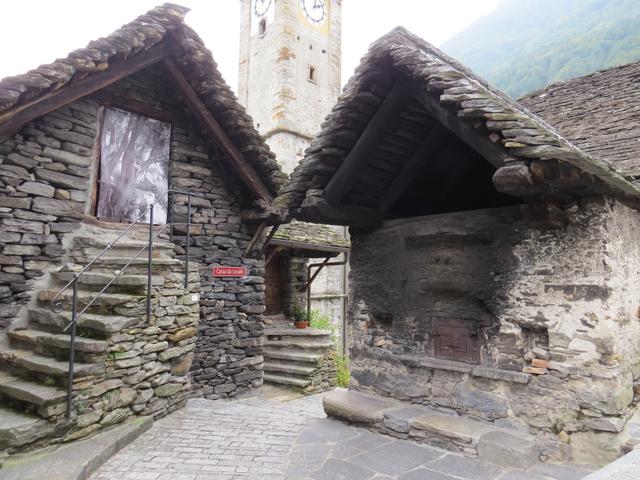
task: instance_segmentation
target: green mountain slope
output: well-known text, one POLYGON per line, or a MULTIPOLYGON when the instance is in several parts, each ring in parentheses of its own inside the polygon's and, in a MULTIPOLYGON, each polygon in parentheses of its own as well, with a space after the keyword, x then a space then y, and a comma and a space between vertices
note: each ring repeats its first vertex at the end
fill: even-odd
POLYGON ((583 75, 612 66, 640 60, 640 0, 503 0, 496 9, 444 43, 441 47, 445 52, 461 61, 494 85, 515 97, 557 81, 583 75))

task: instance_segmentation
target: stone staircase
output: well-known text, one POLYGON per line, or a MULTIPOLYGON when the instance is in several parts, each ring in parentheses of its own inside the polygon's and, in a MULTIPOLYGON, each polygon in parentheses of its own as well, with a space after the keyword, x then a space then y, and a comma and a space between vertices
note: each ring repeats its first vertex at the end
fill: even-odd
MULTIPOLYGON (((60 298, 65 310, 58 314, 51 311, 50 302, 65 284, 100 252, 118 233, 92 226, 77 234, 67 249, 66 262, 59 270, 50 274, 44 288, 38 291, 32 305, 27 310, 26 318, 14 321, 0 347, 0 455, 42 444, 45 440, 56 437, 64 440, 73 438, 72 432, 85 426, 78 418, 80 411, 74 411, 71 420, 65 417, 71 336, 64 329, 71 320, 72 288, 68 289, 60 298)), ((79 320, 77 327, 76 348, 76 360, 74 364, 74 399, 105 375, 106 362, 110 353, 108 338, 139 323, 146 312, 147 256, 146 250, 89 309, 79 320)), ((79 282, 78 311, 85 307, 114 275, 146 243, 140 231, 120 240, 79 282)), ((182 267, 182 262, 175 257, 173 244, 166 241, 154 242, 154 272, 169 265, 182 267)), ((153 277, 153 286, 163 285, 164 277, 157 275, 153 277)))
POLYGON ((265 330, 264 354, 264 382, 293 389, 306 393, 318 392, 332 388, 335 384, 335 346, 331 338, 331 332, 326 330, 285 328, 273 328, 265 330))

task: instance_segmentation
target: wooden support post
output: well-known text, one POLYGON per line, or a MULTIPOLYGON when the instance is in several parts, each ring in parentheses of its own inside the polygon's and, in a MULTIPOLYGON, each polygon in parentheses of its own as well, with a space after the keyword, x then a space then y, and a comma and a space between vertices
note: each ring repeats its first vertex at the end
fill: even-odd
POLYGON ((268 235, 262 245, 258 254, 258 258, 261 258, 264 254, 271 241, 278 230, 280 226, 280 224, 275 224, 277 225, 273 225, 268 235))
POLYGON ((334 207, 338 206, 355 180, 359 169, 365 165, 384 137, 385 132, 397 122, 408 99, 406 89, 401 83, 396 83, 389 92, 375 115, 370 121, 352 149, 324 189, 324 196, 328 204, 334 207))
POLYGON ((256 230, 244 252, 243 257, 248 257, 251 252, 253 248, 264 231, 266 227, 266 223, 261 223, 256 230))
POLYGON ((104 71, 90 73, 83 79, 76 81, 71 80, 69 84, 35 99, 25 104, 12 109, 0 116, 0 142, 4 141, 30 121, 47 114, 63 106, 108 86, 138 71, 162 60, 167 56, 165 45, 161 43, 144 52, 135 55, 119 63, 115 63, 104 71))
POLYGON ((427 135, 413 155, 409 158, 380 200, 379 205, 381 212, 385 212, 389 210, 419 173, 424 168, 428 158, 433 155, 439 146, 444 135, 444 129, 440 125, 436 124, 427 135))
POLYGON ((271 202, 273 197, 253 168, 227 134, 200 99, 198 95, 193 89, 176 64, 169 58, 165 58, 164 64, 176 83, 184 97, 186 102, 193 113, 224 152, 246 185, 259 197, 271 202))

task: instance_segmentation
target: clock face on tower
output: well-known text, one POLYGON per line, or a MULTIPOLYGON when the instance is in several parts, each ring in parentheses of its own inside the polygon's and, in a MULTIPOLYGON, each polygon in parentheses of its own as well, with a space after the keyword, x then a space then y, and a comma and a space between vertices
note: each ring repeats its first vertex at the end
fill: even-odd
POLYGON ((254 8, 253 8, 255 16, 261 17, 265 15, 268 11, 270 6, 271 6, 272 0, 255 0, 254 3, 254 8))
POLYGON ((326 9, 324 0, 300 0, 301 7, 307 20, 314 25, 320 26, 324 24, 326 20, 326 9))

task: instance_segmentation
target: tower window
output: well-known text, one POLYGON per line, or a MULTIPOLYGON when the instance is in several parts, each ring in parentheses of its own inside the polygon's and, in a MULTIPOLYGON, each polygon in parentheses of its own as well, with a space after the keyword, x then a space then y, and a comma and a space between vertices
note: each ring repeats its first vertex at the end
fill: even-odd
POLYGON ((316 70, 314 66, 309 66, 308 71, 308 80, 315 83, 317 81, 316 78, 316 70))
POLYGON ((259 25, 259 34, 262 38, 266 33, 267 26, 266 22, 266 19, 264 18, 260 20, 259 25))

